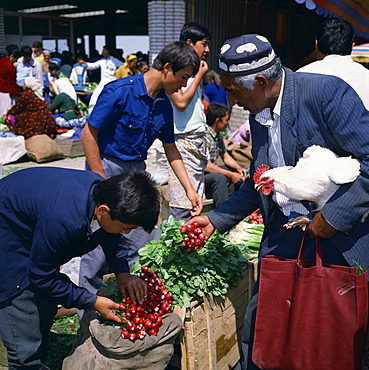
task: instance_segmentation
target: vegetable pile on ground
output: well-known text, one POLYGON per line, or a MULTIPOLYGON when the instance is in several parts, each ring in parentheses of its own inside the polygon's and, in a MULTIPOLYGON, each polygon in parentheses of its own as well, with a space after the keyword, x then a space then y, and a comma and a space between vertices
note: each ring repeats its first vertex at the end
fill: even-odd
POLYGON ((257 210, 251 214, 246 218, 246 221, 252 224, 256 224, 263 225, 263 219, 259 208, 258 210, 257 210))
MULTIPOLYGON (((140 277, 148 284, 148 293, 142 304, 136 305, 133 302, 128 296, 123 303, 120 303, 118 313, 122 318, 125 323, 122 327, 122 331, 121 336, 134 342, 138 339, 143 339, 146 334, 151 335, 156 335, 162 323, 162 316, 168 313, 170 313, 172 305, 172 298, 171 294, 167 292, 166 288, 163 284, 162 280, 156 276, 154 272, 146 266, 143 266, 141 270, 140 277)), ((115 294, 115 298, 117 298, 117 294, 115 294)), ((113 300, 117 301, 114 297, 113 300)))
POLYGON ((158 241, 151 241, 139 251, 139 258, 132 267, 131 273, 139 276, 142 266, 146 266, 156 272, 157 276, 162 279, 173 298, 173 305, 178 305, 182 307, 190 307, 190 302, 193 297, 202 297, 209 293, 224 298, 230 285, 237 286, 237 280, 241 275, 248 257, 247 247, 243 247, 244 255, 242 255, 239 247, 220 235, 217 231, 207 240, 203 248, 199 250, 186 251, 187 247, 184 243, 184 234, 180 232, 182 221, 170 217, 161 225, 162 235, 158 241))
POLYGON ((239 244, 242 252, 242 246, 247 246, 247 251, 253 255, 258 253, 260 246, 264 230, 263 220, 261 215, 260 210, 257 210, 235 226, 229 233, 227 237, 233 243, 239 244))
POLYGON ((93 82, 89 83, 86 87, 85 90, 89 91, 93 91, 97 88, 98 84, 99 83, 93 82))

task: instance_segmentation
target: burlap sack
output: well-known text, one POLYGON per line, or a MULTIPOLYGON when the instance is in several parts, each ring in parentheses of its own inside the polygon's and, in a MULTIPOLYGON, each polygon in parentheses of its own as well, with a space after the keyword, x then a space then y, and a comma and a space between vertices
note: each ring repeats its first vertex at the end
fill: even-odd
POLYGON ((245 167, 249 167, 252 159, 251 149, 252 147, 251 143, 247 142, 243 142, 242 141, 240 145, 235 144, 233 140, 234 139, 229 139, 225 141, 226 149, 229 155, 231 155, 235 160, 237 162, 245 166, 245 167))
POLYGON ((172 313, 164 316, 162 325, 159 330, 158 334, 153 336, 147 336, 142 340, 138 340, 134 343, 127 339, 121 338, 121 331, 111 326, 105 326, 101 324, 103 320, 95 310, 88 310, 83 316, 74 346, 69 356, 64 359, 62 370, 134 370, 145 369, 158 370, 165 369, 171 360, 174 350, 174 343, 176 338, 182 329, 182 323, 179 316, 172 313))
POLYGON ((35 161, 39 163, 51 161, 64 158, 64 155, 62 150, 55 141, 51 139, 48 135, 44 134, 40 135, 35 135, 25 140, 25 144, 27 151, 27 155, 30 159, 35 161))

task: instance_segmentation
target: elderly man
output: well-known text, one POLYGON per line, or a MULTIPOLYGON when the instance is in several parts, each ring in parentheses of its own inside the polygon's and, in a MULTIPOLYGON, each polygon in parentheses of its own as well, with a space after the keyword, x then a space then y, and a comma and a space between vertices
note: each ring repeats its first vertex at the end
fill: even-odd
MULTIPOLYGON (((369 218, 364 223, 360 221, 369 204, 369 143, 367 139, 369 132, 369 113, 356 93, 347 83, 337 77, 305 73, 295 73, 281 66, 280 59, 276 57, 270 44, 264 36, 249 34, 226 41, 221 49, 219 63, 223 88, 228 92, 230 105, 236 104, 250 111, 250 124, 253 140, 253 161, 251 165, 251 177, 247 178, 243 186, 226 201, 205 216, 196 217, 187 223, 199 222, 208 236, 216 229, 223 233, 260 207, 266 225, 259 258, 269 255, 276 255, 295 259, 302 237, 302 231, 299 227, 288 231, 283 226, 292 212, 307 213, 306 202, 301 203, 287 198, 276 198, 275 193, 264 195, 255 190, 252 176, 258 166, 265 164, 275 167, 287 165, 294 166, 306 148, 316 144, 330 149, 340 156, 352 156, 361 162, 361 173, 354 182, 342 185, 315 216, 307 229, 308 234, 313 238, 320 236, 325 263, 345 266, 353 264, 355 259, 362 266, 369 266, 369 255, 366 250, 369 243, 369 218)), ((247 309, 242 339, 242 355, 238 369, 257 369, 252 360, 253 329, 254 325, 258 283, 254 295, 247 309)), ((315 241, 307 237, 305 244, 305 258, 313 258, 315 250, 315 241)))

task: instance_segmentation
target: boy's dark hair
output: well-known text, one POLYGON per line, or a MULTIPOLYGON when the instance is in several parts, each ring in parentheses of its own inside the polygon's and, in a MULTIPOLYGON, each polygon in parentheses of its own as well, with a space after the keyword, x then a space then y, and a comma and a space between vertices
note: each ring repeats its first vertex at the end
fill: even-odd
POLYGON ((48 63, 49 67, 49 71, 57 70, 58 71, 60 69, 58 65, 59 64, 53 63, 48 63))
POLYGON ((209 126, 213 125, 217 118, 221 118, 225 116, 228 111, 228 107, 225 105, 220 103, 214 102, 210 104, 209 105, 209 106, 206 113, 206 122, 209 126))
POLYGON ((193 44, 204 39, 206 39, 210 40, 211 38, 211 34, 207 28, 195 22, 189 22, 191 23, 187 23, 183 26, 181 31, 179 40, 181 41, 185 41, 185 42, 189 39, 191 40, 193 44))
POLYGON ((354 30, 350 23, 344 20, 333 17, 330 17, 323 22, 319 27, 316 34, 317 46, 320 52, 325 55, 335 54, 342 55, 350 55, 352 48, 352 43, 354 42, 355 34, 354 30))
POLYGON ((117 220, 123 223, 134 224, 142 227, 147 231, 151 231, 155 226, 157 222, 160 208, 158 192, 149 173, 145 171, 127 171, 100 182, 95 187, 93 193, 93 198, 97 204, 106 204, 110 209, 109 214, 112 220, 117 220))
POLYGON ((41 41, 34 41, 32 45, 33 48, 42 48, 42 46, 43 46, 41 41))
POLYGON ((197 73, 199 68, 200 62, 199 58, 193 47, 185 42, 181 41, 175 41, 165 46, 159 53, 155 59, 153 63, 152 68, 162 71, 166 63, 171 63, 173 72, 174 73, 178 71, 187 67, 194 67, 193 76, 197 73))
POLYGON ((8 45, 6 48, 7 52, 7 56, 9 56, 13 55, 14 58, 19 58, 21 56, 21 52, 19 50, 17 45, 11 44, 13 45, 8 45))
POLYGON ((21 47, 20 51, 22 56, 31 56, 32 54, 32 50, 30 46, 26 45, 25 45, 21 47))

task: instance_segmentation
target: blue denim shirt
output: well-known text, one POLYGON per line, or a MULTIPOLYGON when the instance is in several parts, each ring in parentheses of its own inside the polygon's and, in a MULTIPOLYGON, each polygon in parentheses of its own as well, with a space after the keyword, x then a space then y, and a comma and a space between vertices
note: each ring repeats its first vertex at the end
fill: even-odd
POLYGON ((163 89, 155 100, 148 92, 144 80, 144 74, 139 74, 114 81, 107 84, 104 88, 100 95, 88 121, 89 124, 100 131, 98 139, 100 152, 122 160, 131 161, 143 161, 147 159, 147 151, 155 139, 158 138, 165 143, 174 143, 173 114, 171 104, 163 89))
POLYGON ((91 308, 96 300, 96 295, 73 284, 67 276, 59 272, 61 266, 74 257, 82 255, 94 249, 97 245, 101 245, 112 268, 115 273, 129 272, 127 260, 123 255, 117 256, 122 247, 120 234, 109 234, 101 228, 93 233, 90 226, 95 205, 92 195, 94 186, 104 178, 94 172, 57 168, 40 167, 20 170, 0 180, 0 269, 1 273, 0 288, 0 302, 4 302, 32 284, 34 290, 57 301, 65 307, 75 307, 83 309, 91 308))

